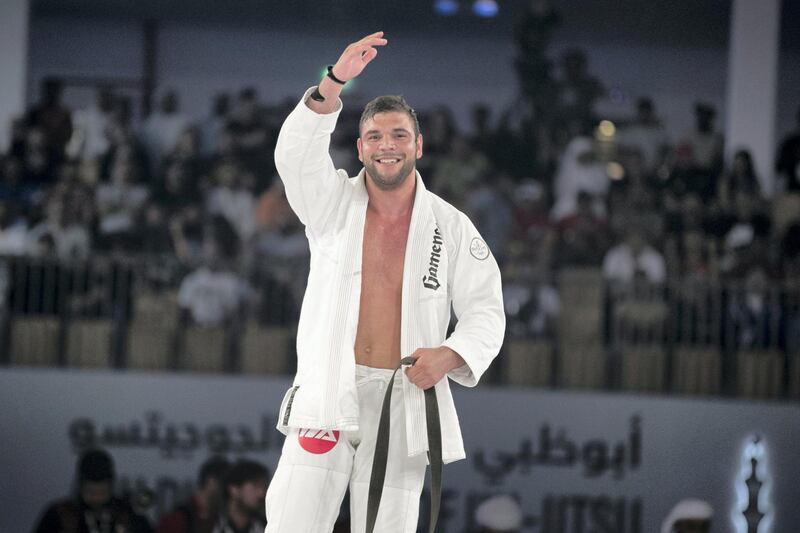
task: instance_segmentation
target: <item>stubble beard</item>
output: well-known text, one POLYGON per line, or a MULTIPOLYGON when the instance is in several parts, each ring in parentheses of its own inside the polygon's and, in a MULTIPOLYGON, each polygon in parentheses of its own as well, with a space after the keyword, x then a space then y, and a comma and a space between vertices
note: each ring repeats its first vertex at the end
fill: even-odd
POLYGON ((366 171, 372 181, 380 190, 387 191, 393 190, 398 188, 404 183, 406 179, 415 169, 416 159, 406 159, 397 174, 388 176, 379 172, 375 163, 371 161, 365 165, 366 171))

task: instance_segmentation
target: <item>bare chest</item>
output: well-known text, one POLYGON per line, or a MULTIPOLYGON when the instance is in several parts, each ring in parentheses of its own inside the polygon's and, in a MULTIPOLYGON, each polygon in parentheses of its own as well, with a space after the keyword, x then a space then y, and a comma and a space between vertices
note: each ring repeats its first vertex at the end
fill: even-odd
POLYGON ((391 222, 368 216, 365 225, 362 258, 362 289, 366 289, 379 291, 399 289, 402 285, 403 269, 409 225, 409 219, 391 222))
POLYGON ((400 358, 401 311, 402 303, 403 269, 409 222, 409 217, 403 220, 385 221, 368 213, 365 225, 362 255, 361 290, 359 318, 354 350, 357 363, 378 368, 394 368, 400 358))

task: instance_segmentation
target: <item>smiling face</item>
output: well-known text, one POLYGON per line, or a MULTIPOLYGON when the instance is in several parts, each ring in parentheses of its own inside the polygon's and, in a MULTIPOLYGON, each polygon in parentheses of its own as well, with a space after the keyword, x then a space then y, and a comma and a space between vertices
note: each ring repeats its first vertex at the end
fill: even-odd
POLYGON ((357 142, 359 159, 364 165, 368 176, 380 190, 393 190, 399 188, 414 171, 417 158, 422 157, 422 135, 415 135, 415 129, 411 119, 407 113, 395 111, 377 113, 363 122, 360 128, 360 136, 357 142))

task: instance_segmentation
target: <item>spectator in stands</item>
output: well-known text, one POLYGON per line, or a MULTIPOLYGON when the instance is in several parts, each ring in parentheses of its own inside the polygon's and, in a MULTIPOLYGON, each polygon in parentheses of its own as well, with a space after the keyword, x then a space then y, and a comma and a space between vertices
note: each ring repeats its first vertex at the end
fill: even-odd
POLYGON ((7 255, 25 255, 28 245, 28 233, 27 222, 23 219, 16 216, 13 205, 6 201, 0 199, 0 256, 7 255))
POLYGON ((209 214, 223 216, 236 231, 240 241, 248 243, 255 230, 255 199, 252 192, 243 183, 244 174, 237 161, 233 160, 227 160, 217 164, 212 175, 213 184, 206 197, 206 208, 209 214))
POLYGON ((489 246, 501 267, 506 257, 507 249, 507 242, 511 234, 513 223, 513 206, 510 199, 512 186, 511 177, 502 172, 491 170, 481 177, 477 186, 466 195, 465 210, 489 246))
POLYGON ((189 204, 178 211, 171 214, 169 220, 169 233, 173 248, 179 261, 185 265, 193 267, 202 262, 203 251, 203 221, 201 209, 197 206, 189 204))
MULTIPOLYGON (((97 178, 103 182, 109 181, 114 165, 120 161, 125 162, 132 166, 143 184, 152 184, 151 162, 148 157, 146 150, 134 134, 132 129, 115 110, 113 122, 109 128, 109 137, 110 143, 108 151, 100 158, 97 178)), ((91 183, 98 180, 90 180, 91 183)))
POLYGON ((28 126, 26 122, 26 117, 12 119, 10 130, 9 148, 6 155, 22 160, 24 156, 28 126))
POLYGON ((551 218, 545 189, 538 181, 531 179, 525 179, 515 188, 513 196, 514 202, 514 226, 512 232, 513 239, 511 252, 522 260, 532 263, 550 265, 556 237, 556 227, 551 218))
POLYGON ((701 173, 715 177, 721 174, 723 167, 723 138, 721 134, 715 131, 715 125, 716 109, 710 104, 699 102, 695 104, 695 129, 687 136, 686 141, 691 148, 695 167, 701 173))
POLYGON ((47 138, 43 129, 37 126, 31 126, 26 129, 25 142, 22 153, 22 159, 24 171, 24 181, 39 187, 45 186, 51 184, 55 179, 55 174, 59 161, 52 153, 47 145, 47 138))
POLYGON ((291 209, 286 198, 282 180, 275 180, 268 190, 264 191, 259 197, 257 211, 257 231, 254 241, 254 281, 259 290, 258 319, 261 324, 291 324, 298 314, 299 303, 305 290, 305 279, 308 267, 309 248, 303 227, 291 209))
POLYGON ((219 147, 220 135, 228 123, 230 108, 230 94, 223 92, 214 95, 211 114, 199 124, 198 128, 200 137, 200 152, 202 156, 207 158, 214 155, 219 147))
POLYGON ((198 177, 208 164, 200 155, 200 133, 198 129, 190 127, 180 133, 173 148, 164 156, 160 170, 175 163, 181 164, 192 177, 198 177))
POLYGON ((476 508, 474 518, 477 528, 477 533, 518 533, 522 530, 523 522, 523 517, 522 510, 518 502, 512 496, 501 494, 489 498, 484 501, 476 508))
POLYGON ((741 278, 749 269, 753 265, 762 262, 768 255, 768 246, 771 221, 764 211, 762 203, 745 192, 739 192, 735 198, 735 222, 725 236, 723 254, 720 266, 723 273, 734 278, 741 278))
POLYGON ((200 205, 202 198, 198 181, 198 175, 192 173, 192 169, 181 160, 177 159, 168 161, 162 177, 154 188, 153 200, 171 215, 191 205, 200 205))
POLYGON ((471 109, 472 134, 469 139, 471 146, 485 155, 494 163, 497 158, 497 154, 495 133, 491 125, 491 110, 489 106, 481 103, 473 105, 471 109))
POLYGON ((163 256, 167 255, 174 256, 173 242, 168 232, 164 231, 165 226, 168 226, 164 209, 160 206, 156 204, 148 204, 144 209, 142 227, 140 231, 140 240, 138 250, 149 256, 163 256))
POLYGON ((438 159, 432 181, 432 187, 437 193, 447 198, 454 205, 463 209, 470 190, 477 186, 483 176, 489 172, 490 164, 487 158, 481 153, 472 149, 467 139, 457 134, 450 141, 450 151, 438 159))
POLYGON ((426 157, 437 159, 450 153, 451 147, 451 142, 458 133, 454 117, 450 109, 445 106, 440 105, 433 108, 423 121, 425 130, 428 134, 425 139, 425 145, 426 157))
POLYGON ((331 136, 331 143, 329 152, 336 169, 344 169, 348 171, 348 175, 355 175, 360 171, 362 164, 358 159, 356 154, 352 149, 352 137, 348 134, 353 131, 357 131, 357 123, 352 130, 340 126, 331 136))
POLYGON ((32 247, 42 243, 42 237, 49 236, 55 246, 55 256, 64 261, 88 258, 90 252, 91 244, 90 234, 87 228, 68 216, 76 207, 67 208, 64 201, 64 196, 55 190, 46 202, 45 218, 31 229, 28 237, 32 247))
POLYGON ((174 89, 167 89, 162 94, 157 109, 144 121, 140 134, 141 141, 148 155, 153 169, 158 168, 164 155, 170 152, 175 146, 180 136, 189 126, 188 118, 180 112, 179 97, 174 89))
POLYGON ((623 207, 629 197, 634 198, 640 197, 645 194, 651 194, 660 187, 660 183, 656 180, 656 174, 646 167, 645 159, 639 150, 630 151, 621 149, 616 153, 615 162, 622 166, 623 171, 621 176, 616 175, 610 184, 609 197, 609 210, 614 212, 615 208, 623 207), (616 196, 616 200, 621 200, 622 206, 612 204, 611 195, 617 192, 619 188, 623 194, 616 196))
POLYGON ((94 184, 86 181, 87 176, 83 173, 82 164, 77 162, 68 162, 60 166, 58 174, 58 181, 52 191, 61 195, 65 204, 65 214, 68 224, 78 224, 88 228, 94 221, 96 213, 93 208, 95 193, 94 184))
POLYGON ((654 173, 665 157, 669 150, 669 139, 665 129, 657 115, 652 100, 647 97, 642 97, 637 102, 636 117, 632 123, 620 129, 618 135, 618 143, 640 154, 645 173, 650 174, 654 173))
POLYGON ((144 206, 150 193, 147 188, 140 184, 136 169, 131 162, 124 159, 117 159, 111 171, 111 178, 110 183, 102 183, 97 187, 95 197, 96 208, 99 218, 98 224, 99 244, 109 249, 129 249, 135 246, 139 228, 138 223, 144 206))
POLYGON ((203 241, 203 252, 204 262, 201 266, 184 278, 179 288, 178 301, 180 306, 196 324, 206 327, 220 326, 238 317, 247 295, 247 285, 236 272, 234 267, 236 258, 239 252, 239 241, 235 231, 223 217, 214 217, 205 227, 203 241))
POLYGON ((784 278, 788 281, 795 282, 800 281, 800 220, 787 228, 780 241, 779 245, 781 264, 781 271, 784 278))
POLYGON ((518 338, 532 338, 551 339, 556 332, 555 327, 561 308, 561 300, 552 278, 552 272, 542 263, 537 264, 521 260, 510 264, 504 273, 503 298, 508 321, 507 330, 509 335, 518 338))
POLYGON ((604 203, 609 187, 609 181, 606 171, 606 164, 600 160, 594 149, 593 142, 587 130, 583 130, 581 134, 570 141, 559 163, 554 182, 555 203, 552 213, 553 218, 557 221, 575 212, 577 205, 577 199, 579 191, 585 191, 593 196, 597 204, 597 209, 604 213, 604 203))
POLYGON ((23 164, 17 157, 9 155, 4 158, 0 159, 0 201, 6 201, 18 207, 24 213, 31 205, 36 197, 37 188, 25 181, 24 169, 23 164))
POLYGON ((730 208, 734 205, 734 200, 740 192, 753 198, 762 199, 765 197, 762 192, 760 183, 753 164, 752 157, 749 151, 744 149, 736 152, 730 170, 722 175, 718 182, 718 197, 720 202, 724 208, 730 208))
MULTIPOLYGON (((779 244, 781 274, 789 286, 796 286, 800 280, 800 222, 796 222, 787 228, 782 237, 779 244)), ((784 303, 782 311, 785 316, 785 328, 783 342, 787 353, 793 355, 800 355, 800 309, 796 304, 796 296, 790 299, 790 305, 784 303)))
POLYGON ((109 89, 104 87, 97 90, 97 98, 94 104, 84 109, 75 110, 72 115, 73 125, 72 136, 67 147, 69 157, 84 160, 96 161, 109 150, 110 129, 113 122, 113 115, 115 104, 115 94, 109 89))
POLYGON ((661 529, 661 533, 710 533, 713 515, 713 509, 710 504, 705 501, 696 499, 687 499, 681 501, 674 506, 663 523, 661 529))
POLYGON ((588 72, 588 64, 586 53, 582 50, 575 47, 564 52, 561 58, 561 75, 558 81, 558 114, 559 120, 567 124, 572 122, 585 124, 594 122, 594 105, 597 99, 605 95, 605 90, 601 82, 588 72))
POLYGON ((716 193, 715 179, 717 175, 706 169, 700 167, 696 164, 693 145, 685 141, 676 147, 673 156, 673 161, 668 173, 665 185, 668 192, 679 199, 688 194, 696 194, 705 202, 709 202, 716 193))
POLYGON ((269 481, 269 473, 266 467, 257 462, 243 459, 235 463, 226 474, 225 485, 225 505, 212 532, 219 533, 241 532, 246 533, 263 533, 266 523, 264 515, 264 501, 269 481))
POLYGON ((665 252, 671 278, 679 283, 673 284, 674 292, 670 295, 674 303, 674 341, 686 344, 716 340, 714 327, 719 328, 720 318, 717 313, 711 312, 715 304, 715 299, 719 294, 719 270, 716 249, 716 241, 706 236, 702 231, 694 229, 681 234, 672 235, 665 244, 665 252))
POLYGON ((609 244, 609 237, 608 226, 604 217, 598 216, 593 207, 594 202, 591 194, 583 190, 578 193, 576 211, 560 220, 557 225, 558 233, 558 245, 559 254, 557 261, 559 265, 596 266, 600 265, 609 244))
POLYGON ((72 123, 70 111, 62 104, 61 99, 63 91, 63 84, 60 80, 53 78, 46 78, 42 83, 39 103, 28 112, 26 122, 29 127, 41 131, 43 138, 43 145, 46 159, 53 166, 60 164, 64 158, 65 148, 72 134, 72 123))
POLYGON ((715 241, 706 237, 700 230, 686 231, 682 236, 681 249, 681 276, 684 280, 701 284, 717 281, 719 276, 715 241))
POLYGON ((89 450, 82 455, 78 463, 76 480, 77 495, 49 504, 34 530, 37 533, 71 532, 76 533, 111 532, 120 533, 148 533, 153 530, 146 518, 136 513, 129 502, 113 497, 113 488, 115 477, 113 460, 109 454, 102 450, 89 450))
POLYGON ((666 267, 663 255, 653 246, 649 243, 646 237, 635 221, 631 221, 624 239, 621 243, 609 250, 603 260, 603 273, 606 280, 624 283, 629 283, 641 279, 651 283, 661 284, 666 280, 666 267))
POLYGON ((156 529, 156 533, 211 533, 217 521, 222 508, 226 476, 230 468, 230 463, 222 456, 213 456, 204 462, 200 469, 197 482, 197 488, 189 500, 181 504, 172 512, 161 517, 156 529))
POLYGON ((252 87, 247 87, 240 92, 237 98, 226 129, 232 140, 234 153, 243 166, 253 172, 260 181, 267 182, 272 179, 276 172, 272 155, 275 141, 263 119, 263 113, 256 89, 252 87))
POLYGON ((684 233, 690 231, 696 231, 702 229, 706 222, 704 216, 704 206, 700 197, 694 193, 688 193, 681 197, 666 192, 664 195, 664 204, 663 221, 666 227, 666 233, 673 234, 679 238, 684 233))
POLYGON ((796 118, 796 127, 794 131, 788 135, 781 141, 776 162, 776 170, 782 182, 783 189, 787 191, 796 192, 800 191, 800 107, 798 107, 796 118))
POLYGON ((737 349, 775 347, 777 339, 772 325, 779 323, 777 315, 780 311, 777 302, 770 291, 771 281, 764 266, 759 264, 754 264, 749 269, 744 277, 744 286, 742 290, 735 290, 730 297, 728 308, 728 313, 733 331, 737 349))

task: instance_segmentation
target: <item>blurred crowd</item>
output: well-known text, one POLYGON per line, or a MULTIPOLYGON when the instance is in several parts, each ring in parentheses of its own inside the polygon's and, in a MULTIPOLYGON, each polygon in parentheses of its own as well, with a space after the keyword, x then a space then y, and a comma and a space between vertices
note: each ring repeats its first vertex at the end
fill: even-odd
MULTIPOLYGON (((223 455, 210 455, 200 467, 190 493, 179 495, 176 500, 164 509, 149 490, 121 490, 113 457, 104 449, 96 448, 83 451, 77 461, 73 492, 45 505, 31 531, 40 533, 262 533, 266 525, 264 500, 271 477, 269 468, 260 462, 245 458, 230 461, 223 455)), ((485 496, 470 513, 462 530, 471 533, 517 533, 531 528, 532 522, 516 496, 501 492, 485 496)), ((690 497, 676 503, 662 523, 661 533, 709 533, 715 511, 708 502, 690 497)), ((349 503, 346 497, 332 533, 350 532, 349 503)), ((543 530, 550 526, 542 523, 543 530)))
POLYGON ((256 461, 243 458, 231 463, 223 456, 211 456, 200 467, 192 493, 155 518, 155 529, 151 517, 153 510, 153 495, 146 491, 118 493, 116 485, 118 481, 114 461, 111 455, 103 449, 89 449, 81 455, 77 462, 74 493, 46 505, 33 529, 34 533, 173 533, 262 533, 266 523, 264 516, 264 500, 270 477, 267 467, 256 461))
MULTIPOLYGON (((776 147, 777 192, 768 194, 745 147, 726 162, 714 107, 698 102, 694 109, 695 127, 680 139, 670 139, 651 98, 639 98, 634 116, 614 122, 598 120, 592 111, 604 88, 588 71, 586 58, 580 50, 569 50, 563 57, 564 77, 553 89, 558 109, 539 117, 522 103, 497 118, 484 105, 474 105, 469 131, 462 131, 446 106, 420 112, 426 151, 417 166, 431 189, 471 215, 505 272, 507 303, 527 331, 545 331, 560 307, 553 274, 568 266, 600 267, 606 279, 628 281, 640 278, 659 284, 675 277, 707 282, 738 280, 759 286, 774 280, 795 280, 800 273, 800 110, 797 130, 776 147)), ((0 165, 0 254, 76 261, 98 254, 168 258, 180 266, 179 302, 198 324, 219 324, 247 302, 278 321, 292 322, 300 296, 308 250, 302 228, 287 203, 271 157, 280 125, 294 102, 267 105, 253 87, 215 96, 207 118, 193 123, 181 110, 179 95, 170 89, 162 91, 155 110, 143 120, 134 120, 129 100, 106 88, 98 89, 95 105, 70 111, 62 102, 63 85, 56 79, 46 79, 38 102, 13 125, 13 140, 0 165), (259 294, 271 294, 271 302, 260 301, 259 294), (270 312, 280 299, 280 313, 270 312)), ((347 106, 330 146, 335 165, 355 174, 359 169, 355 148, 359 108, 347 106)))

